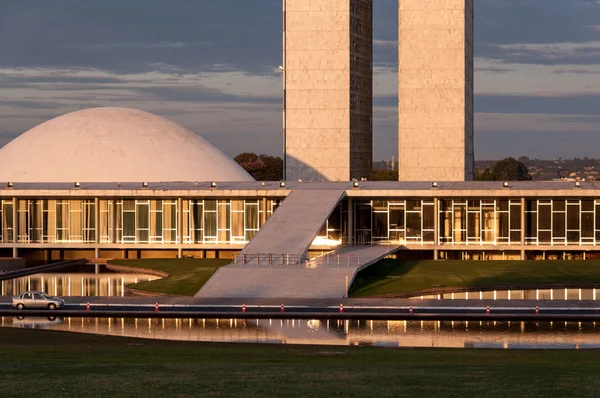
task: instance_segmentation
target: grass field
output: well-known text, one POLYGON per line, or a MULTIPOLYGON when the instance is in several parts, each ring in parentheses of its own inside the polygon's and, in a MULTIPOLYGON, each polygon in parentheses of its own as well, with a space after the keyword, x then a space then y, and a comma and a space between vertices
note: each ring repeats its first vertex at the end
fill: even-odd
POLYGON ((402 396, 469 397, 566 396, 597 397, 600 390, 600 364, 595 351, 529 351, 446 349, 395 349, 360 347, 334 347, 197 343, 148 340, 47 331, 0 328, 0 364, 3 396, 109 397, 209 396, 276 397, 292 396, 305 397, 398 397, 402 396))
POLYGON ((403 261, 386 259, 360 272, 357 276, 351 288, 351 297, 365 297, 407 292, 444 286, 461 287, 474 287, 563 283, 600 283, 600 261, 589 260, 585 261, 469 261, 403 261))
POLYGON ((192 296, 203 286, 216 271, 220 267, 224 265, 230 264, 232 260, 224 259, 206 259, 184 258, 182 259, 153 259, 119 260, 110 260, 111 264, 159 270, 168 273, 169 277, 153 281, 147 281, 127 286, 136 289, 151 292, 192 296))

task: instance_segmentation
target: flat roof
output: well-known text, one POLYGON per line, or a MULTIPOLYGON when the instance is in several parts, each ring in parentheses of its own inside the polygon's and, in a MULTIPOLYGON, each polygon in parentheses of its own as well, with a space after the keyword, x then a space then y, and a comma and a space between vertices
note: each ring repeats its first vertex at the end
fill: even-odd
POLYGON ((262 182, 257 181, 233 182, 216 182, 216 187, 212 188, 210 180, 201 182, 149 182, 145 188, 142 182, 99 183, 95 182, 80 182, 77 188, 74 183, 25 183, 13 182, 10 188, 8 183, 0 183, 0 197, 32 197, 36 196, 85 197, 105 196, 120 197, 145 197, 209 196, 220 197, 263 196, 284 197, 294 190, 336 190, 345 191, 348 197, 363 197, 414 196, 429 197, 452 196, 502 196, 507 197, 530 196, 596 196, 600 186, 600 182, 580 182, 578 187, 571 181, 511 181, 505 188, 502 181, 484 181, 438 182, 437 187, 433 187, 431 182, 362 181, 358 181, 358 188, 353 187, 353 182, 311 182, 285 181, 285 187, 280 187, 280 181, 262 182))

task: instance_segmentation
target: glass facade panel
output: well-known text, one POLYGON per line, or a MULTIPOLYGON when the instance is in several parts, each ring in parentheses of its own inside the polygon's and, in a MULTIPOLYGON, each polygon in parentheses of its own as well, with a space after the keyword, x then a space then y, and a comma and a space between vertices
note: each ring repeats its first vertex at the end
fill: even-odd
MULTIPOLYGON (((280 199, 184 199, 180 218, 177 199, 127 199, 123 200, 82 198, 72 199, 34 199, 17 199, 17 209, 13 209, 13 199, 2 200, 0 208, 1 232, 0 241, 4 243, 112 243, 116 244, 129 243, 244 244, 256 235, 264 219, 271 215, 280 203, 280 199), (177 237, 179 219, 183 236, 177 237)), ((600 236, 600 199, 528 198, 525 202, 523 226, 521 199, 440 198, 436 215, 433 199, 403 198, 376 199, 378 200, 355 199, 353 212, 354 242, 358 244, 381 243, 432 244, 437 238, 440 245, 520 245, 522 236, 526 245, 595 245, 600 236), (438 231, 433 230, 436 224, 437 217, 438 231)), ((345 241, 349 224, 347 202, 342 202, 332 213, 318 235, 320 243, 335 246, 345 241)))

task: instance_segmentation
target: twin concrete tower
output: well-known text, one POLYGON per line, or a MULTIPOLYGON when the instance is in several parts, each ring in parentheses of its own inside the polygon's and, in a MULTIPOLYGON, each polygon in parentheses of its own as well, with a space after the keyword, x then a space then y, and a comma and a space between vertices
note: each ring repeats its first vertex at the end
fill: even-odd
MULTIPOLYGON (((285 167, 287 180, 323 181, 345 181, 371 177, 373 140, 372 0, 283 0, 284 14, 283 63, 285 167)), ((399 18, 398 49, 398 168, 400 181, 459 181, 472 179, 474 166, 473 141, 473 17, 473 0, 398 0, 399 18)))

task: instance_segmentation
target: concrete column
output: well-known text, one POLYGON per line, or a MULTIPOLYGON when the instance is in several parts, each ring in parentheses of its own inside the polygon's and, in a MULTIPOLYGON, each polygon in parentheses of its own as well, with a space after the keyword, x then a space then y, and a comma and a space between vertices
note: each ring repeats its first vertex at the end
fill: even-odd
POLYGON ((439 258, 439 252, 438 248, 439 238, 439 202, 438 198, 434 198, 434 260, 438 260, 439 258))
POLYGON ((348 214, 347 231, 347 239, 348 245, 353 245, 353 240, 354 220, 354 202, 352 198, 348 198, 348 209, 347 216, 348 214))
POLYGON ((525 221, 526 223, 525 210, 525 202, 526 204, 525 198, 521 198, 521 260, 525 260, 526 259, 526 255, 524 247, 525 245, 525 238, 526 228, 525 221))
POLYGON ((100 241, 100 215, 99 202, 99 198, 96 197, 94 200, 95 206, 94 216, 95 218, 95 241, 96 245, 95 252, 95 258, 99 258, 100 256, 100 250, 98 246, 98 245, 100 241))
POLYGON ((182 249, 181 245, 183 244, 183 205, 182 207, 183 201, 181 197, 177 199, 177 210, 178 208, 177 217, 177 241, 179 246, 178 249, 178 258, 182 258, 183 257, 182 253, 182 249))
POLYGON ((18 238, 18 217, 17 219, 18 214, 17 210, 18 202, 17 198, 13 196, 13 209, 12 213, 13 221, 13 243, 17 244, 18 238))
POLYGON ((115 208, 115 201, 112 201, 112 205, 108 205, 109 217, 108 221, 109 235, 109 243, 116 243, 116 234, 115 221, 116 217, 115 208))
POLYGON ((267 199, 268 198, 264 197, 262 199, 262 207, 263 211, 261 215, 260 224, 261 226, 265 224, 267 217, 267 199))
POLYGON ((99 198, 95 198, 94 200, 95 206, 95 210, 94 214, 95 220, 95 242, 97 245, 100 241, 100 215, 99 202, 99 198))
MULTIPOLYGON (((18 241, 18 221, 17 217, 18 215, 17 208, 18 202, 16 197, 13 197, 13 209, 12 213, 13 223, 13 244, 16 245, 18 241)), ((16 246, 13 246, 13 258, 17 258, 18 256, 18 250, 16 246)))

